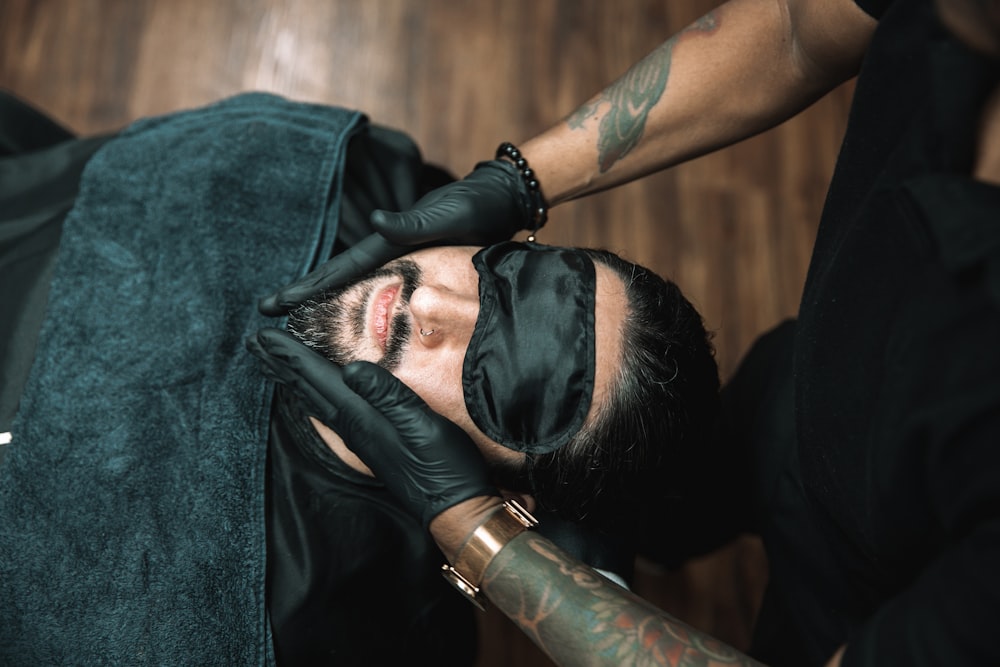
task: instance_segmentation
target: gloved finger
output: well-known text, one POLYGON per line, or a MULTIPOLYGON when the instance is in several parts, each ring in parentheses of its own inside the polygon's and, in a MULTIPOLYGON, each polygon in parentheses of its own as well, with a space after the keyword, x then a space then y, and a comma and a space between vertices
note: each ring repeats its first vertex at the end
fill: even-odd
POLYGON ((441 240, 447 238, 460 236, 463 230, 456 230, 453 218, 449 216, 449 211, 436 206, 429 208, 417 208, 402 212, 375 210, 369 215, 369 221, 376 232, 393 243, 411 245, 441 240))
POLYGON ((415 394, 383 369, 369 363, 358 362, 344 368, 344 382, 367 399, 395 428, 400 438, 398 447, 384 449, 375 456, 376 446, 367 444, 354 450, 387 486, 427 527, 438 514, 452 506, 473 497, 499 495, 489 476, 489 471, 481 454, 465 432, 442 416, 435 413, 415 394))
POLYGON ((289 365, 287 360, 270 354, 262 343, 270 333, 278 330, 272 329, 262 329, 245 340, 245 346, 261 363, 261 369, 265 376, 274 381, 285 385, 289 378, 294 375, 294 371, 289 365))
POLYGON ((247 340, 247 348, 263 362, 265 374, 294 391, 306 402, 312 414, 326 423, 337 419, 339 404, 330 397, 335 395, 339 386, 342 391, 348 392, 342 381, 340 368, 304 345, 287 332, 276 329, 261 329, 256 335, 247 340))
POLYGON ((262 329, 246 340, 246 348, 262 362, 262 371, 268 378, 289 388, 304 400, 311 413, 326 423, 337 418, 337 407, 305 377, 304 370, 313 365, 318 367, 320 362, 325 362, 330 368, 331 377, 326 380, 328 385, 342 384, 339 375, 340 369, 297 341, 286 339, 291 335, 276 329, 262 329), (292 346, 301 345, 301 350, 292 346))
POLYGON ((450 435, 458 440, 467 440, 468 436, 455 425, 429 407, 416 393, 386 370, 374 364, 366 362, 356 362, 344 367, 344 381, 347 386, 361 396, 391 424, 402 441, 412 448, 419 443, 432 443, 439 446, 450 435), (452 431, 448 435, 443 431, 452 431))
POLYGON ((444 186, 425 195, 409 210, 401 212, 373 211, 369 218, 374 229, 391 242, 406 244, 433 242, 450 239, 473 244, 488 244, 507 239, 522 226, 516 218, 516 208, 512 205, 516 195, 507 191, 511 186, 504 171, 482 166, 464 179, 444 186))
MULTIPOLYGON (((366 400, 393 425, 400 438, 413 449, 422 446, 426 455, 433 459, 431 452, 441 452, 440 459, 453 458, 454 465, 442 465, 437 470, 438 474, 451 475, 445 472, 448 468, 485 469, 485 464, 478 450, 464 431, 445 417, 435 412, 412 390, 384 369, 368 362, 355 362, 344 368, 344 381, 346 385, 366 400)), ((426 467, 430 460, 425 460, 422 465, 426 467)))
POLYGON ((386 370, 370 362, 354 362, 343 368, 345 384, 384 414, 396 411, 400 415, 406 415, 406 419, 410 418, 408 413, 413 412, 426 421, 430 415, 440 417, 429 408, 426 403, 407 386, 386 370))
POLYGON ((423 445, 421 468, 432 468, 441 486, 458 488, 469 484, 492 487, 488 481, 489 471, 481 454, 464 431, 441 415, 435 412, 414 392, 384 369, 366 362, 349 364, 344 370, 344 383, 364 398, 390 422, 404 442, 414 450, 423 445))
POLYGON ((298 341, 293 335, 279 329, 262 329, 257 336, 257 342, 270 364, 279 368, 285 383, 317 410, 315 416, 340 435, 350 449, 354 443, 379 443, 392 442, 400 439, 392 425, 365 398, 358 395, 343 382, 343 369, 298 341))
POLYGON ((467 224, 468 216, 464 217, 458 212, 463 205, 457 204, 442 205, 431 209, 412 210, 404 212, 373 211, 370 217, 370 222, 377 232, 394 243, 409 245, 415 250, 420 244, 451 245, 489 245, 510 239, 513 235, 513 231, 504 229, 500 231, 492 230, 486 227, 480 228, 467 224))
POLYGON ((261 299, 257 307, 264 315, 277 316, 314 297, 326 290, 346 284, 368 273, 386 263, 411 251, 410 247, 393 244, 377 234, 372 234, 347 250, 339 254, 302 278, 261 299))

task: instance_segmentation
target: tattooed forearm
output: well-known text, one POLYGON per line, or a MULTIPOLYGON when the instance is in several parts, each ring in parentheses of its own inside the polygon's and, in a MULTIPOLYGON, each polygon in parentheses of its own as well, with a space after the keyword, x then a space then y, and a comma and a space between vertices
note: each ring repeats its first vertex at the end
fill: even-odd
POLYGON ((757 665, 754 661, 723 643, 680 622, 636 596, 620 588, 589 568, 580 565, 548 542, 528 533, 506 546, 489 567, 484 587, 491 601, 506 614, 538 645, 560 665, 664 665, 678 667, 708 667, 720 665, 757 665))
POLYGON ((599 168, 602 173, 606 172, 629 153, 641 140, 650 111, 658 103, 666 88, 671 68, 673 48, 689 33, 711 33, 719 26, 715 13, 709 13, 668 40, 645 58, 631 67, 624 75, 608 87, 594 99, 583 105, 565 120, 571 129, 581 129, 585 121, 598 115, 598 110, 607 105, 607 109, 600 120, 598 140, 599 168))

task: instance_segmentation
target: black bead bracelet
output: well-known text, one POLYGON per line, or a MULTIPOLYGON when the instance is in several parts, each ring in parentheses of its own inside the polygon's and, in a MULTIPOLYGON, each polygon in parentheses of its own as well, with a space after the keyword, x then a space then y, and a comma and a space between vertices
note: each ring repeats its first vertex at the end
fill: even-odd
POLYGON ((533 222, 534 226, 528 240, 534 241, 537 230, 543 226, 547 220, 548 205, 542 193, 540 184, 533 171, 519 150, 511 142, 504 142, 497 148, 496 159, 509 158, 518 170, 527 189, 531 202, 533 222))

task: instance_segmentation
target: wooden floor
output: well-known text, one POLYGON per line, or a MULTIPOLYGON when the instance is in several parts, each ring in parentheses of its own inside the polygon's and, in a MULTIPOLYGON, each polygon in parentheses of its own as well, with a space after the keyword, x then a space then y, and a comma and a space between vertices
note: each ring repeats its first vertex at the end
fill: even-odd
MULTIPOLYGON (((82 135, 116 129, 137 118, 202 105, 242 91, 264 90, 303 100, 363 109, 374 122, 402 129, 414 137, 428 159, 462 175, 503 140, 522 141, 560 119, 670 35, 715 5, 711 0, 475 0, 420 0, 1 0, 0 5, 0 85, 27 99, 82 135)), ((783 126, 740 145, 633 184, 555 209, 541 239, 549 243, 608 247, 675 280, 702 311, 715 338, 724 379, 757 335, 796 310, 825 190, 843 131, 852 87, 849 83, 783 126)), ((750 538, 680 572, 664 573, 639 563, 638 592, 694 625, 713 632, 737 646, 744 646, 767 569, 758 544, 750 538)), ((484 615, 481 666, 551 664, 496 613, 484 615)))

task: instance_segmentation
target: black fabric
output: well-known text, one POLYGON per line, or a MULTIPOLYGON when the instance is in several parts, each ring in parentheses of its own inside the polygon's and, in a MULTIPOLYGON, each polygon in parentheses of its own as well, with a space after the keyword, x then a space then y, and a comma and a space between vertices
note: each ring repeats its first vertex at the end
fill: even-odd
POLYGON ((476 654, 476 629, 471 606, 438 574, 444 559, 421 525, 407 514, 380 483, 346 466, 319 438, 296 399, 280 390, 271 422, 270 473, 267 591, 276 657, 279 665, 399 665, 403 664, 472 665, 476 654))
MULTIPOLYGON (((335 653, 339 664, 398 664, 425 656, 435 664, 470 664, 474 660, 475 630, 471 607, 436 573, 443 559, 425 532, 401 514, 378 484, 348 469, 326 450, 315 447, 318 438, 297 413, 293 422, 277 403, 271 421, 267 485, 267 602, 275 647, 283 664, 314 664, 335 653), (307 452, 330 454, 322 468, 307 452), (383 637, 398 634, 400 641, 386 642, 383 637)), ((21 132, 11 121, 29 119, 34 128, 59 128, 15 98, 2 99, 20 108, 0 115, 8 123, 0 128, 5 137, 29 136, 32 151, 0 158, 3 206, 0 210, 0 257, 4 270, 1 294, 5 311, 15 315, 0 322, 0 348, 3 352, 4 414, 14 415, 20 395, 9 360, 30 367, 65 215, 75 201, 81 171, 90 157, 110 136, 67 141, 61 131, 43 137, 41 131, 21 132)), ((352 137, 343 173, 344 199, 331 198, 328 204, 341 206, 335 253, 371 232, 367 216, 373 207, 404 208, 428 190, 451 180, 450 174, 424 163, 412 142, 403 134, 370 125, 352 137)), ((9 146, 25 146, 12 140, 9 146)))
POLYGON ((507 242, 481 249, 472 259, 479 276, 480 311, 464 361, 462 378, 466 406, 474 422, 491 439, 512 449, 534 455, 547 453, 559 448, 575 435, 585 421, 593 394, 595 362, 594 331, 596 275, 592 260, 580 250, 528 243, 507 242))
POLYGON ((48 148, 76 138, 71 131, 57 123, 45 114, 9 91, 0 90, 0 157, 23 155, 48 148))
POLYGON ((930 0, 899 0, 884 14, 862 68, 845 138, 828 196, 799 312, 793 348, 796 444, 769 450, 755 480, 771 574, 753 654, 770 665, 822 664, 845 642, 844 665, 928 664, 975 665, 1000 663, 992 632, 1000 622, 1000 387, 1000 311, 996 295, 1000 254, 997 241, 998 188, 970 180, 979 112, 987 94, 998 86, 997 67, 969 51, 941 28, 930 0))

